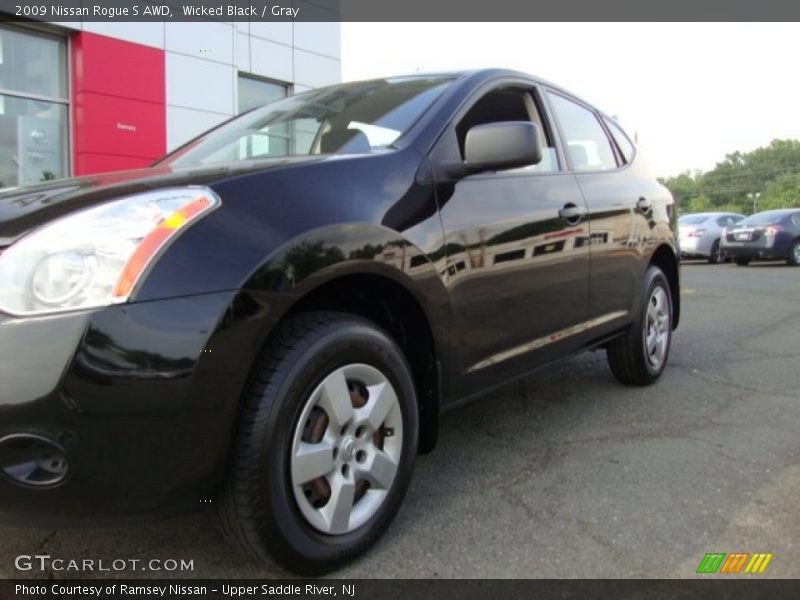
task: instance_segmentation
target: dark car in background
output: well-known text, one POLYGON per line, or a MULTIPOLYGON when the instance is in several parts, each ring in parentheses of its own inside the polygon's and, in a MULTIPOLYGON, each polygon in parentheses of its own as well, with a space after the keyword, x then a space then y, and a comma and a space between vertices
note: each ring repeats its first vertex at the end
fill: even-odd
POLYGON ((646 385, 657 381, 665 367, 680 310, 679 266, 673 198, 640 161, 633 143, 615 121, 562 89, 517 72, 489 71, 381 79, 314 90, 255 109, 191 141, 152 168, 51 182, 0 193, 0 516, 14 524, 60 525, 166 513, 213 502, 231 539, 252 558, 272 557, 297 572, 318 572, 335 567, 369 547, 388 528, 408 487, 417 454, 431 451, 436 441, 439 413, 574 352, 605 348, 612 372, 623 384, 646 385))
POLYGON ((723 212, 708 212, 682 215, 678 218, 679 240, 681 255, 687 258, 702 258, 713 264, 726 260, 721 243, 722 232, 745 218, 742 214, 723 212))
POLYGON ((722 249, 726 256, 733 258, 738 265, 746 266, 753 260, 785 260, 789 265, 800 266, 800 209, 782 209, 766 211, 754 214, 725 231, 722 241, 722 249))

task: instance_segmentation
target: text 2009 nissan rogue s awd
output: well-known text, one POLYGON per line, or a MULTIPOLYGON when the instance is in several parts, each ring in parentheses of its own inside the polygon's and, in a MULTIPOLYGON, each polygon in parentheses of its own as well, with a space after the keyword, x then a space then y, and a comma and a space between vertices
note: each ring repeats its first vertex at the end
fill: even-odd
POLYGON ((149 169, 49 182, 0 194, 0 515, 14 523, 73 523, 168 512, 214 497, 229 534, 248 554, 263 560, 269 555, 298 572, 322 572, 365 550, 386 529, 401 504, 417 456, 434 448, 440 411, 560 358, 585 349, 605 347, 613 374, 625 384, 652 384, 664 371, 679 313, 679 272, 672 197, 643 166, 630 139, 612 119, 559 88, 517 72, 492 70, 383 79, 314 90, 255 109, 193 140, 149 169))

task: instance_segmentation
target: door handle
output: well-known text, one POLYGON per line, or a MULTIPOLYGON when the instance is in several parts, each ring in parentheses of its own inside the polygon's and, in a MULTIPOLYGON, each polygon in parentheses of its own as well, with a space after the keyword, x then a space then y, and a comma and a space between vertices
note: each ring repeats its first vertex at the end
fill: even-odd
POLYGON ((580 222, 586 214, 586 210, 572 203, 566 203, 559 211, 559 216, 572 225, 574 225, 580 222))
POLYGON ((640 197, 636 204, 637 208, 643 213, 648 214, 652 209, 652 204, 648 199, 644 197, 640 197))

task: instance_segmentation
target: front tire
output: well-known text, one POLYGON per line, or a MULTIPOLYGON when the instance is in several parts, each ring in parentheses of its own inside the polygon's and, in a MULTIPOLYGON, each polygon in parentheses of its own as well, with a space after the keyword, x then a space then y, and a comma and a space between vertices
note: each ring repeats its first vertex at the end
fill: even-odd
POLYGON ((640 312, 637 322, 630 326, 625 334, 611 341, 607 347, 607 358, 613 375, 621 382, 627 385, 643 386, 652 384, 660 377, 667 363, 671 343, 672 327, 672 299, 669 283, 664 273, 655 265, 649 267, 646 274, 640 312))
POLYGON ((262 563, 270 557, 288 569, 299 574, 320 574, 340 566, 367 549, 385 532, 398 510, 411 478, 416 454, 418 431, 417 399, 410 369, 402 352, 388 334, 368 320, 340 313, 314 312, 289 317, 269 339, 253 371, 244 394, 232 452, 232 462, 221 504, 221 519, 227 534, 246 555, 262 563))
POLYGON ((800 266, 800 240, 796 240, 792 245, 789 252, 789 256, 787 260, 787 263, 792 266, 800 266))
POLYGON ((708 259, 708 264, 717 264, 725 261, 724 251, 721 248, 719 240, 716 240, 712 245, 708 259))

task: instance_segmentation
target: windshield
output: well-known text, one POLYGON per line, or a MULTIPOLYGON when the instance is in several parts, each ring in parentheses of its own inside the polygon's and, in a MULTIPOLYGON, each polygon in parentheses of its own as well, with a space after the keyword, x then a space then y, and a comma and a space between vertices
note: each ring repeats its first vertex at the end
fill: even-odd
POLYGON ((763 212, 751 216, 738 223, 738 225, 746 226, 751 225, 766 225, 778 223, 787 214, 784 212, 763 212))
POLYGON ((680 225, 696 225, 702 223, 708 219, 708 215, 688 215, 680 217, 678 221, 680 225))
POLYGON ((193 140, 166 157, 159 163, 174 166, 202 165, 263 158, 302 155, 370 153, 387 149, 413 125, 454 78, 449 76, 427 76, 389 79, 354 83, 314 90, 274 102, 248 112, 193 140))

